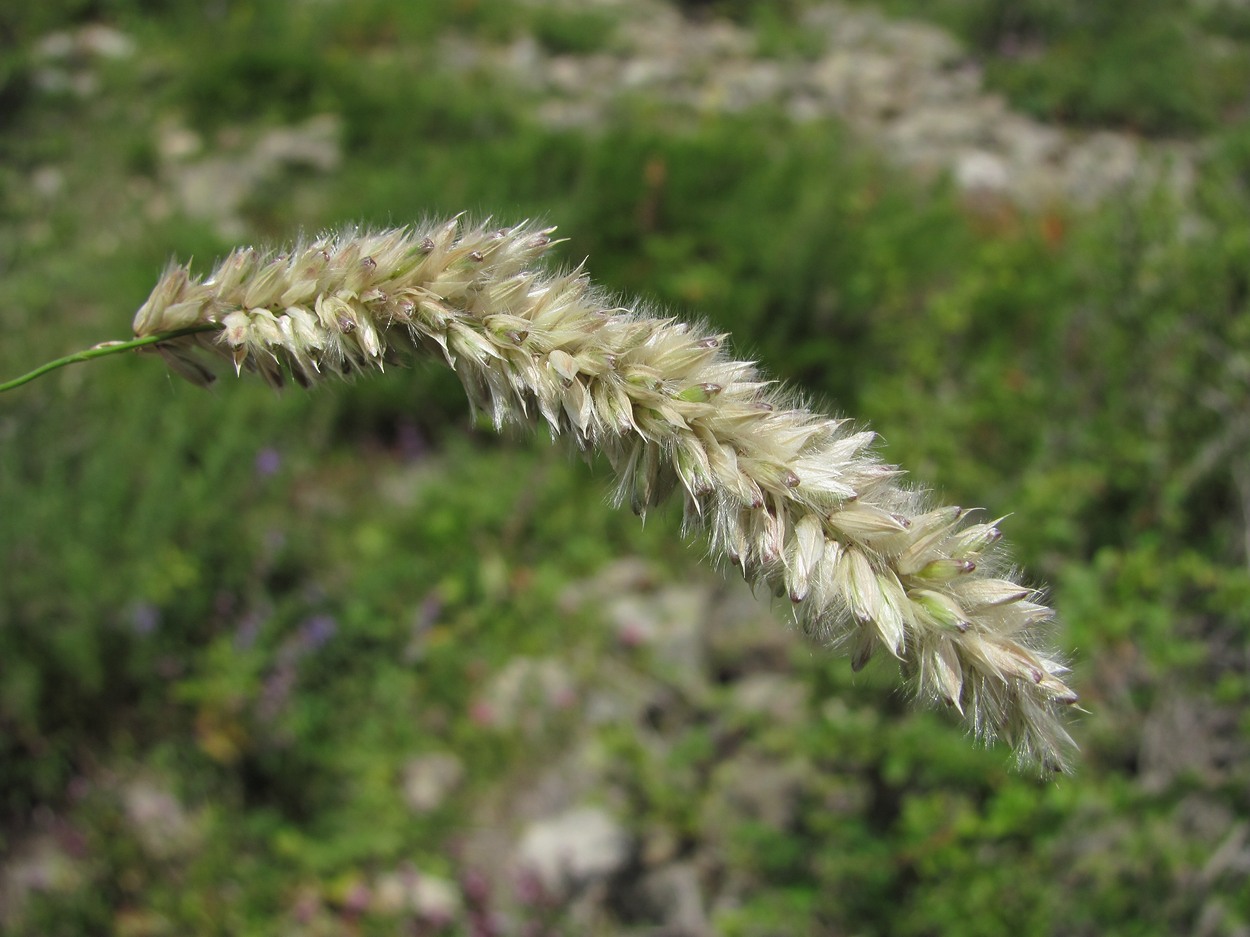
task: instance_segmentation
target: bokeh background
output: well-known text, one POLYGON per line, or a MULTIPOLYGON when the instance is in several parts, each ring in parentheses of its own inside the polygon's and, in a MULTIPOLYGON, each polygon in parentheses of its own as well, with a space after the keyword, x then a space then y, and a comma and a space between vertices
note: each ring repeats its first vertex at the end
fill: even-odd
POLYGON ((1016 560, 1051 591, 1083 701, 1076 775, 1047 783, 1013 772, 1007 751, 977 749, 947 714, 914 711, 885 661, 862 673, 796 634, 785 613, 709 569, 672 514, 638 519, 607 504, 608 473, 540 437, 499 438, 470 420, 456 380, 435 364, 303 394, 226 377, 209 393, 178 382, 153 358, 122 356, 63 370, 0 399, 0 930, 7 934, 820 935, 1245 935, 1250 927, 1250 5, 1232 0, 776 0, 569 0, 53 0, 0 7, 0 376, 129 331, 129 320, 171 254, 204 266, 236 243, 274 243, 340 224, 389 225, 458 213, 550 220, 568 240, 559 255, 613 290, 713 322, 784 381, 882 434, 885 455, 948 501, 1003 515, 1016 560))

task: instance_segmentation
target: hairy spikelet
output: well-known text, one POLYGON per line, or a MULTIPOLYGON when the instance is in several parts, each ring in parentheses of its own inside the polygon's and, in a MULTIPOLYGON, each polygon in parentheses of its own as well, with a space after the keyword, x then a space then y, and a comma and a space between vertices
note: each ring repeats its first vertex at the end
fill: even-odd
POLYGON ((213 379, 201 357, 218 355, 280 387, 288 377, 306 386, 329 376, 348 376, 428 352, 440 357, 460 376, 472 403, 490 413, 496 424, 540 419, 583 449, 602 451, 617 473, 617 498, 642 515, 671 495, 682 498, 687 528, 707 530, 713 552, 790 602, 803 629, 847 649, 857 670, 879 649, 898 659, 921 699, 958 709, 981 740, 1006 739, 1025 763, 1060 771, 1073 744, 1059 716, 1077 697, 1061 678, 1067 668, 1039 641, 1039 627, 1053 616, 1034 590, 1020 584, 998 558, 998 524, 971 521, 958 507, 934 506, 900 483, 901 471, 878 460, 871 434, 793 403, 755 368, 728 355, 722 335, 634 307, 622 308, 591 287, 581 271, 553 272, 540 265, 554 229, 469 227, 456 220, 408 229, 340 232, 275 253, 237 249, 202 281, 180 265, 168 269, 134 320, 137 337, 204 324, 219 328, 154 345, 176 372, 201 385, 213 379))

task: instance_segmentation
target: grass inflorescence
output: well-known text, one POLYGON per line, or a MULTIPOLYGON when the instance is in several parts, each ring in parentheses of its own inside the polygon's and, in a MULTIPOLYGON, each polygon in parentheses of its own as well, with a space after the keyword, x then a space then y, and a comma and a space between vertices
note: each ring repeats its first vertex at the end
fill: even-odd
POLYGON ((617 474, 617 498, 642 516, 675 493, 683 502, 686 528, 707 530, 714 555, 790 602, 803 629, 848 650, 858 670, 881 648, 895 657, 923 700, 947 704, 965 716, 980 739, 1006 739, 1024 762, 1062 771, 1072 744, 1059 713, 1078 698, 1062 679, 1067 667, 1038 641, 1039 626, 1054 615, 999 559, 997 522, 972 521, 958 506, 932 506, 922 494, 900 483, 902 471, 875 456, 873 433, 808 409, 726 348, 727 335, 613 300, 578 270, 553 272, 541 263, 554 231, 526 223, 508 229, 451 220, 398 229, 333 233, 272 254, 245 247, 230 254, 203 280, 184 266, 170 266, 134 319, 136 337, 201 328, 153 346, 177 373, 202 386, 214 378, 203 357, 218 356, 280 388, 289 380, 305 386, 426 355, 442 358, 459 376, 473 404, 489 413, 496 426, 539 419, 587 453, 602 452, 617 474))

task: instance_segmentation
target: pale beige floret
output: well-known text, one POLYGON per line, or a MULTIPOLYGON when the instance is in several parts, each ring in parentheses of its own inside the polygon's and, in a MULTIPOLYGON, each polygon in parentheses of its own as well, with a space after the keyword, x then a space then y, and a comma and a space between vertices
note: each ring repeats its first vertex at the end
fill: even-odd
POLYGON ((679 491, 687 528, 707 530, 713 551, 789 602, 804 629, 847 648, 857 669, 880 647, 899 660, 922 700, 945 703, 965 716, 980 739, 1006 738, 1024 762, 1062 769, 1072 745, 1059 713, 1077 697, 1061 680, 1066 667, 1041 646, 1037 631, 1053 614, 1032 590, 997 569, 998 523, 971 523, 957 507, 934 507, 899 483, 900 470, 877 460, 873 434, 797 405, 749 363, 729 357, 722 334, 632 307, 624 309, 590 287, 581 271, 550 273, 538 261, 551 244, 551 231, 526 224, 500 230, 452 221, 401 229, 334 233, 277 254, 237 249, 202 281, 178 265, 167 270, 134 320, 137 337, 203 324, 219 327, 154 346, 178 373, 202 385, 213 378, 200 356, 217 356, 280 387, 288 378, 305 385, 425 354, 440 356, 458 373, 473 404, 489 412, 496 424, 540 419, 585 450, 603 452, 618 476, 617 498, 642 514, 679 491))

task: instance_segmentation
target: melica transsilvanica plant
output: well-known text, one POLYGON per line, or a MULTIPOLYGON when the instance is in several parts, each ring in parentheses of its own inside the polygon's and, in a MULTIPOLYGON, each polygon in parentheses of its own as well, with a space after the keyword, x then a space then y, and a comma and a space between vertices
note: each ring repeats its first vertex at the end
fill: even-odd
POLYGON ((713 552, 787 600, 803 629, 848 649, 857 670, 880 648, 896 658, 922 700, 945 703, 965 716, 978 738, 1013 744, 1022 763, 1060 771, 1073 744, 1059 717, 1078 698, 1062 679, 1066 666, 1040 644, 1039 629, 1054 613, 1003 567, 996 523, 973 522, 958 507, 929 505, 921 493, 900 484, 900 470, 879 460, 871 447, 875 435, 802 407, 764 378, 753 364, 730 357, 721 334, 634 307, 622 308, 591 286, 582 272, 550 272, 538 262, 551 243, 551 229, 470 227, 455 220, 396 230, 333 233, 275 254, 236 249, 204 280, 180 266, 169 267, 134 319, 135 342, 114 343, 49 366, 142 344, 156 350, 178 374, 202 386, 213 380, 202 356, 219 356, 279 387, 289 378, 306 387, 330 376, 349 376, 426 352, 441 357, 460 377, 473 404, 488 411, 497 425, 539 417, 586 452, 602 452, 618 475, 617 497, 641 515, 673 493, 683 500, 685 527, 707 529, 713 552))

